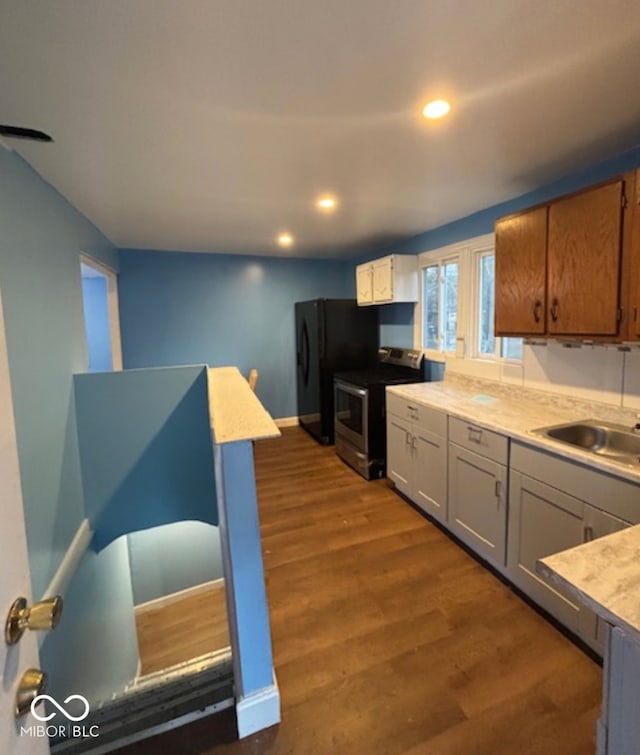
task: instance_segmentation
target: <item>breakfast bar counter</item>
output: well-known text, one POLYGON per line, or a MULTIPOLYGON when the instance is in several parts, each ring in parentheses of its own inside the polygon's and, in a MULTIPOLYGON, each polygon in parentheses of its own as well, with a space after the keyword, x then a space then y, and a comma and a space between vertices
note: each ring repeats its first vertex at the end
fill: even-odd
POLYGON ((233 663, 237 726, 240 739, 280 722, 280 696, 273 668, 268 606, 265 585, 254 466, 253 441, 280 436, 280 431, 237 367, 208 368, 208 393, 210 422, 213 445, 217 497, 220 519, 220 535, 233 663))
POLYGON ((597 742, 597 755, 638 755, 640 739, 640 524, 539 560, 537 566, 539 573, 553 582, 593 610, 608 627, 608 636, 605 643, 602 714, 598 723, 597 742))

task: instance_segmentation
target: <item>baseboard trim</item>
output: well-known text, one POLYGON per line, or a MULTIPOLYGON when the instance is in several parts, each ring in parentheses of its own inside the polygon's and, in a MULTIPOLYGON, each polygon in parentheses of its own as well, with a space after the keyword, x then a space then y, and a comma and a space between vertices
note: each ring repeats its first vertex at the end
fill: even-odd
POLYGON ((152 610, 167 606, 184 599, 214 589, 224 589, 224 577, 199 584, 174 593, 169 594, 137 605, 134 608, 136 617, 140 616, 152 610))
POLYGON ((274 671, 272 685, 257 691, 238 700, 236 704, 236 715, 239 738, 241 739, 279 723, 281 719, 279 689, 274 671))
POLYGON ((291 416, 273 420, 278 428, 294 427, 299 425, 299 420, 298 416, 291 416))
POLYGON ((79 564, 87 549, 93 536, 93 532, 90 526, 89 520, 85 518, 80 525, 60 563, 56 572, 42 597, 43 600, 58 595, 64 595, 70 583, 78 568, 79 564))

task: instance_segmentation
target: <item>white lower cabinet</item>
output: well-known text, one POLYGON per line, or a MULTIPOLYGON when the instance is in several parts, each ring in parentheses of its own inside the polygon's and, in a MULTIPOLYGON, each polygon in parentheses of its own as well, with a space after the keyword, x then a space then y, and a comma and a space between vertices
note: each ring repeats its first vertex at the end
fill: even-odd
POLYGON ((392 414, 387 413, 387 477, 393 481, 397 489, 408 497, 412 497, 414 482, 413 484, 415 461, 415 456, 412 444, 412 424, 392 414))
POLYGON ((449 526, 458 537, 494 565, 501 567, 505 566, 507 513, 507 467, 492 460, 450 442, 449 447, 449 526))
POLYGON ((516 471, 511 471, 510 481, 508 552, 507 566, 509 579, 538 604, 597 651, 602 653, 604 645, 604 625, 589 609, 538 574, 535 568, 536 560, 628 527, 628 523, 583 501, 564 492, 516 471))
POLYGON ((553 585, 536 572, 536 560, 583 543, 584 530, 583 517, 584 503, 543 483, 512 470, 510 481, 510 505, 507 566, 510 580, 537 603, 574 632, 578 632, 581 604, 564 594, 559 587, 553 585))
POLYGON ((445 521, 447 516, 447 458, 446 413, 393 397, 387 399, 387 477, 393 481, 396 488, 426 512, 441 521, 445 521))
POLYGON ((590 610, 536 573, 536 563, 539 559, 640 523, 640 485, 547 452, 435 409, 387 392, 387 474, 398 490, 443 524, 463 542, 504 575, 525 594, 599 653, 603 652, 606 636, 605 625, 590 610))
POLYGON ((417 465, 415 466, 414 491, 413 499, 418 506, 442 522, 447 518, 447 439, 417 425, 415 428, 417 465))

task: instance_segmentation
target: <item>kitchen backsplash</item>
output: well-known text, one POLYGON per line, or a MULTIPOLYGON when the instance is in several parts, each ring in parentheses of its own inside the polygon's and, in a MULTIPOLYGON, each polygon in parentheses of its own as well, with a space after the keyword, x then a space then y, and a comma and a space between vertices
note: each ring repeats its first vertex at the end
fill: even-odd
POLYGON ((545 343, 524 345, 522 364, 512 363, 483 363, 478 360, 447 358, 447 371, 497 380, 506 383, 590 401, 594 401, 640 411, 640 349, 632 348, 629 352, 612 345, 573 344, 569 346, 550 341, 545 343))

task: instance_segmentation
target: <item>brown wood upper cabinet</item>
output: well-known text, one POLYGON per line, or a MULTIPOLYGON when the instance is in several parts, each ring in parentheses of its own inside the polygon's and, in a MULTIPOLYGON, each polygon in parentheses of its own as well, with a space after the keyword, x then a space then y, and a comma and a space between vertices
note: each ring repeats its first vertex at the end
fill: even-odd
POLYGON ((628 186, 626 190, 629 203, 625 220, 623 255, 623 282, 628 281, 628 292, 623 287, 623 295, 627 293, 627 305, 623 314, 628 314, 624 318, 627 323, 627 340, 640 340, 640 168, 635 174, 635 184, 628 186))
POLYGON ((561 334, 617 336, 618 331, 620 299, 619 292, 621 257, 621 240, 623 181, 619 180, 553 203, 549 208, 547 274, 548 308, 547 332, 551 335, 561 334))
POLYGON ((632 175, 610 182, 497 221, 495 228, 495 244, 496 264, 495 333, 499 336, 531 336, 540 335, 585 338, 612 338, 616 340, 626 337, 627 323, 622 322, 622 298, 627 292, 621 289, 621 275, 623 268, 623 227, 626 182, 636 178, 632 175))
POLYGON ((495 331, 497 335, 546 334, 546 264, 548 207, 540 207, 497 221, 495 228, 495 331))

